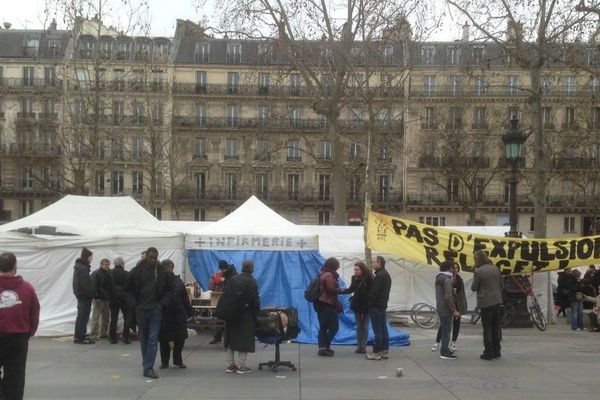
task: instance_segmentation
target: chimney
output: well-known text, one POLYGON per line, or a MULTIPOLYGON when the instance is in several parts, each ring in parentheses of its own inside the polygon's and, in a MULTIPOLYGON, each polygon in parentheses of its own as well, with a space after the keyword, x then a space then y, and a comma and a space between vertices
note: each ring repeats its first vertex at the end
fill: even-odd
POLYGON ((4 22, 3 25, 5 29, 10 29, 12 25, 10 22, 4 22))
POLYGON ((57 30, 57 26, 56 19, 53 19, 48 28, 48 31, 55 31, 57 30))
POLYGON ((465 23, 462 27, 462 36, 461 41, 466 42, 468 42, 470 38, 469 37, 469 25, 466 21, 465 23))

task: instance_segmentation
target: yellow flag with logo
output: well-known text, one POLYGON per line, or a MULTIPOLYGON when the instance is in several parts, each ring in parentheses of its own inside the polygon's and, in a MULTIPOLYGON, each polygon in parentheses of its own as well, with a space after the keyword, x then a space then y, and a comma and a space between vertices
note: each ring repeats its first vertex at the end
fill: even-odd
POLYGON ((437 267, 446 259, 451 258, 460 264, 462 270, 472 272, 474 268, 473 252, 480 249, 485 250, 494 264, 505 274, 522 274, 534 272, 542 272, 600 263, 600 236, 579 237, 552 239, 534 239, 498 237, 457 231, 423 224, 370 211, 368 216, 367 235, 367 247, 380 252, 401 257, 405 259, 437 267))

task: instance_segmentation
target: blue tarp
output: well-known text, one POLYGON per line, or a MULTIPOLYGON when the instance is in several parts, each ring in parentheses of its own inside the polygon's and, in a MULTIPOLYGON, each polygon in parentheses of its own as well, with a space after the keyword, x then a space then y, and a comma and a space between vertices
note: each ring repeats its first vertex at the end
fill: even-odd
MULTIPOLYGON (((188 250, 188 263, 193 274, 202 287, 206 289, 211 276, 218 270, 218 261, 222 259, 236 266, 239 273, 243 259, 249 259, 254 260, 255 271, 254 276, 258 283, 262 308, 273 307, 294 307, 298 309, 301 332, 296 341, 302 343, 317 344, 318 322, 317 316, 311 304, 304 299, 304 291, 313 277, 317 276, 325 259, 316 251, 295 251, 215 250, 188 250)), ((349 295, 339 295, 344 307, 344 313, 340 317, 340 327, 333 344, 356 344, 355 325, 355 319, 353 313, 349 308, 349 295)), ((410 338, 408 333, 400 331, 388 326, 391 346, 402 346, 410 344, 410 338)), ((372 343, 373 335, 371 330, 368 343, 372 343)), ((346 286, 340 278, 340 286, 346 286)))

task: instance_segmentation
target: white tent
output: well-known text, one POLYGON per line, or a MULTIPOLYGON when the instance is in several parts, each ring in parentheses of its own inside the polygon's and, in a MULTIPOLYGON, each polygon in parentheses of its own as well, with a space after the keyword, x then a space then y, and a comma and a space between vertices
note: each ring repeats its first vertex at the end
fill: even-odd
MULTIPOLYGON (((435 306, 434 280, 439 270, 430 266, 403 259, 399 257, 382 254, 386 259, 386 268, 389 272, 393 281, 389 304, 390 311, 397 311, 410 309, 415 303, 424 302, 435 306)), ((364 260, 364 247, 363 226, 302 226, 319 237, 319 245, 320 253, 325 257, 335 257, 339 259, 341 264, 341 276, 349 283, 353 272, 353 266, 356 261, 364 260)), ((462 227, 447 227, 447 228, 466 232, 503 237, 508 228, 503 226, 464 226, 462 227)), ((539 295, 540 305, 544 311, 547 304, 547 288, 548 274, 534 274, 534 290, 539 295)), ((473 274, 467 273, 462 273, 469 305, 469 310, 474 310, 476 303, 476 296, 470 289, 473 274)))
POLYGON ((37 335, 60 335, 72 333, 76 314, 76 301, 72 293, 72 277, 74 262, 80 255, 82 247, 87 247, 93 251, 92 271, 97 268, 102 258, 113 259, 119 255, 125 260, 127 269, 131 269, 139 259, 140 253, 151 246, 158 248, 161 259, 172 259, 179 270, 184 264, 183 238, 181 234, 162 226, 160 222, 130 197, 118 197, 112 198, 67 196, 61 200, 25 218, 0 226, 0 252, 9 251, 16 253, 18 273, 34 285, 41 304, 40 326, 37 335), (39 232, 32 234, 10 232, 16 230, 39 232))

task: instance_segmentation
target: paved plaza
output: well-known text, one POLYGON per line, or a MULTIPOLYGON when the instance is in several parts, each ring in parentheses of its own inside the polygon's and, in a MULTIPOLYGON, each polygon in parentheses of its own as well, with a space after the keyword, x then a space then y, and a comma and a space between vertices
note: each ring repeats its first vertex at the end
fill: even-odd
POLYGON ((139 343, 110 345, 106 340, 94 345, 74 345, 70 339, 34 338, 30 345, 25 399, 79 399, 94 400, 175 399, 179 400, 198 399, 433 399, 506 399, 549 400, 558 399, 597 400, 600 396, 600 333, 572 332, 561 318, 559 323, 542 332, 535 329, 504 329, 503 358, 489 362, 478 359, 482 349, 481 325, 463 324, 458 350, 459 360, 440 360, 438 354, 431 351, 435 331, 414 327, 404 328, 411 334, 412 344, 407 347, 392 349, 390 360, 369 361, 354 353, 354 346, 336 346, 334 358, 318 358, 315 345, 284 344, 281 348, 282 359, 293 361, 299 369, 294 372, 282 367, 277 373, 257 369, 258 362, 273 359, 274 347, 257 344, 257 352, 249 356, 248 364, 255 370, 252 374, 242 375, 224 373, 225 355, 220 346, 207 344, 211 338, 210 331, 189 337, 184 350, 184 360, 189 369, 156 370, 161 378, 157 380, 149 380, 141 376, 139 343), (404 368, 404 376, 396 378, 394 370, 399 367, 404 368))

